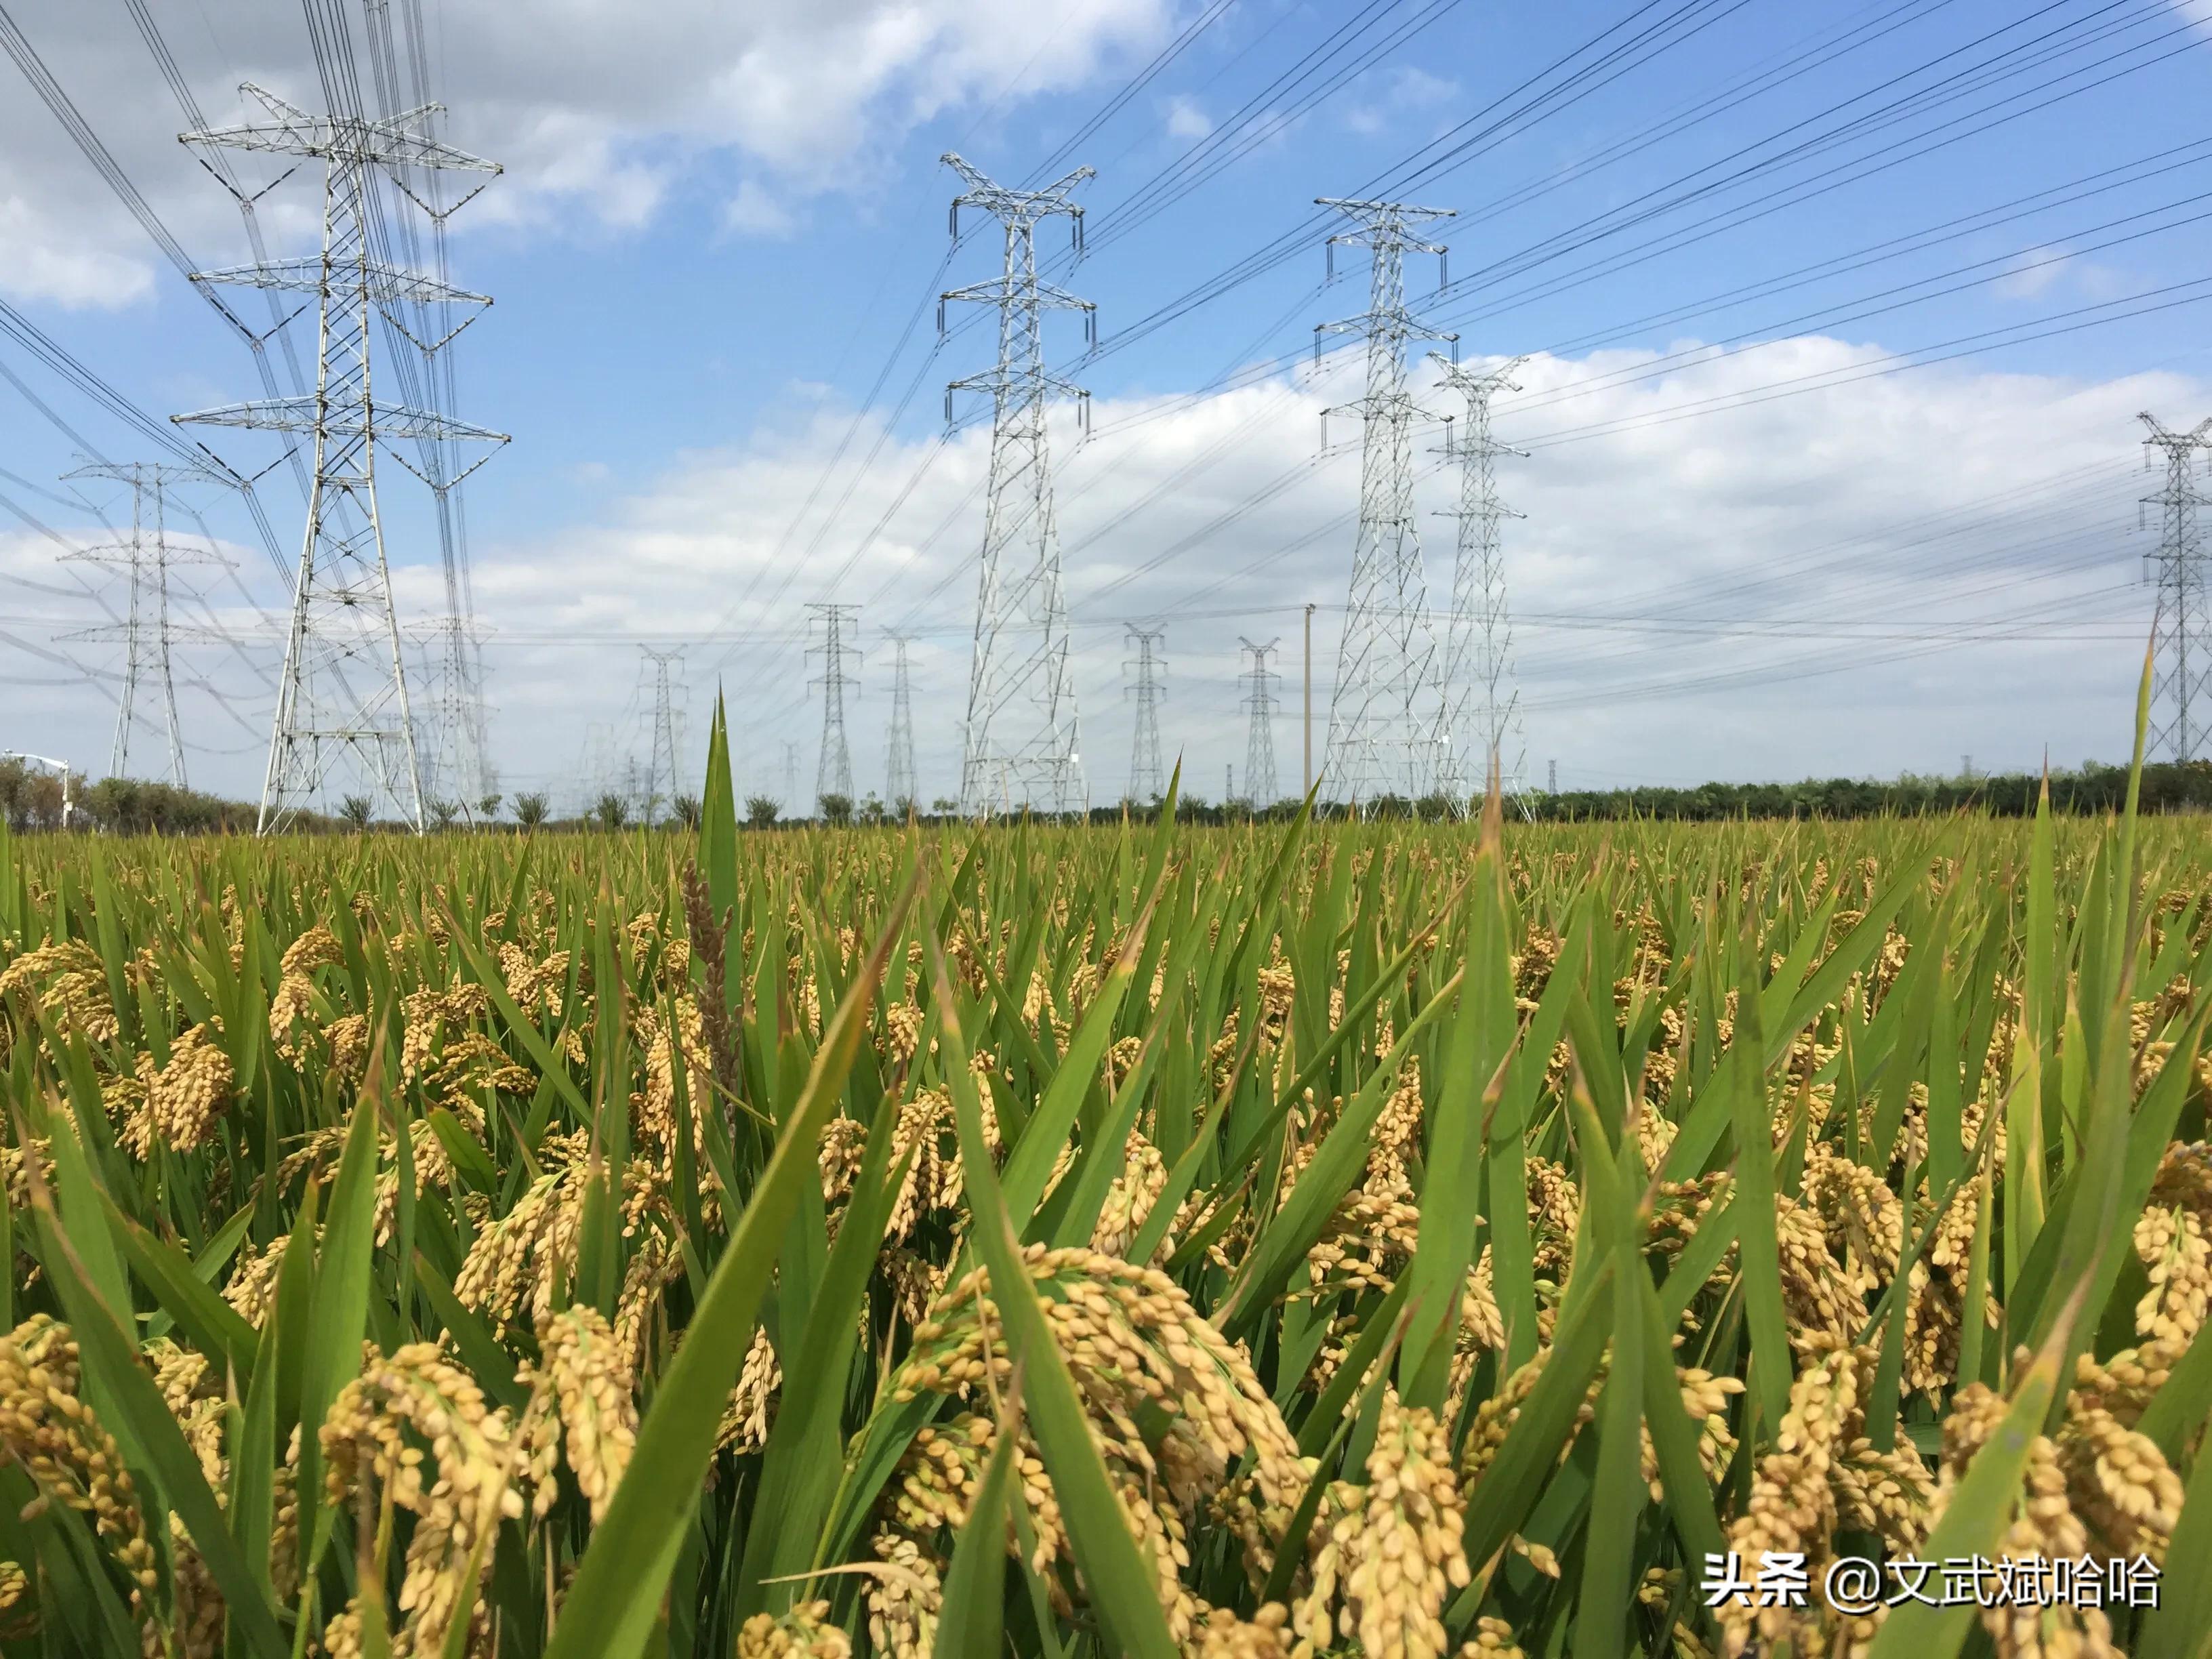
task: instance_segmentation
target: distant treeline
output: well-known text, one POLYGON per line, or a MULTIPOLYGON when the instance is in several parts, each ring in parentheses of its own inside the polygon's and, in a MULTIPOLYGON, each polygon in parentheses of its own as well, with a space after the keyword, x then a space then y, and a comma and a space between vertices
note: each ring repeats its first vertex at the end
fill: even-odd
MULTIPOLYGON (((1601 791, 1523 792, 1514 798, 1510 816, 1547 822, 1596 822, 1638 817, 1683 821, 1819 817, 1834 819, 1982 811, 2003 817, 2033 815, 2043 780, 2039 774, 2015 773, 1963 777, 1903 776, 1892 781, 1833 778, 1789 783, 1707 783, 1692 787, 1641 787, 1601 791)), ((256 806, 158 782, 112 777, 95 783, 76 781, 69 828, 125 834, 252 833, 256 806)), ((501 797, 486 797, 474 821, 448 805, 433 805, 434 829, 613 830, 638 827, 618 798, 608 796, 594 811, 572 818, 553 818, 543 796, 525 794, 508 804, 512 822, 501 823, 501 797)), ((0 759, 0 815, 14 831, 62 829, 64 791, 59 779, 12 759, 0 759)), ((2212 811, 2212 761, 2145 765, 2141 806, 2150 813, 2212 811)), ((2058 812, 2094 815, 2119 811, 2126 797, 2127 768, 2093 763, 2049 776, 2052 805, 2058 812)), ((1217 824, 1290 819, 1298 804, 1287 800, 1255 811, 1248 801, 1218 803, 1184 794, 1177 815, 1187 822, 1217 824)), ((1418 801, 1387 797, 1363 808, 1362 817, 1443 821, 1465 815, 1449 799, 1434 794, 1418 801)), ((870 799, 860 806, 833 796, 810 823, 879 824, 903 823, 903 813, 870 799)), ((367 801, 349 800, 339 817, 305 817, 292 827, 307 832, 369 828, 367 801)), ((792 826, 775 800, 756 796, 742 804, 740 818, 756 830, 792 826)), ((1154 816, 1158 803, 1121 803, 1091 808, 1087 819, 1096 825, 1154 816)), ((673 818, 672 828, 696 826, 700 808, 696 797, 683 797, 658 818, 673 818)), ((919 819, 931 824, 958 822, 951 801, 937 801, 919 819)), ((1350 817, 1346 805, 1324 803, 1318 811, 1325 819, 1350 817)))
MULTIPOLYGON (((1534 817, 1549 821, 1602 820, 1635 817, 1686 820, 1806 817, 1851 818, 1890 815, 1947 814, 1966 809, 2007 817, 2033 815, 2043 781, 2040 774, 2010 773, 1950 777, 1905 775, 1891 781, 1847 779, 1809 780, 1796 783, 1707 783, 1690 788, 1652 787, 1529 793, 1525 799, 1534 817)), ((2140 804, 2148 813, 2212 810, 2212 761, 2145 764, 2140 804)), ((2053 772, 2048 782, 2056 811, 2094 815, 2121 811, 2128 787, 2128 768, 2090 763, 2075 771, 2053 772)))

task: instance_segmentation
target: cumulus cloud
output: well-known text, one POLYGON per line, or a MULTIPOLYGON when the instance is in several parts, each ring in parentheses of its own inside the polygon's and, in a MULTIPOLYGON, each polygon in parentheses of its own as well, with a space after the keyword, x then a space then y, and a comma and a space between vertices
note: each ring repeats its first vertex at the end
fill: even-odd
MULTIPOLYGON (((617 0, 457 0, 439 9, 433 93, 449 106, 453 142, 504 163, 508 176, 455 224, 505 222, 526 228, 634 228, 649 222, 689 173, 742 173, 727 211, 732 229, 766 234, 797 197, 858 187, 913 128, 951 108, 987 110, 1080 83, 1106 58, 1154 43, 1172 9, 1168 0, 1093 0, 1070 14, 1014 0, 822 0, 796 7, 758 0, 669 0, 645 8, 617 0)), ((150 292, 151 251, 41 103, 20 90, 0 103, 0 233, 9 248, 0 292, 95 307, 131 303, 150 292)), ((98 8, 46 6, 27 32, 48 68, 83 107, 97 110, 99 136, 186 246, 234 258, 239 234, 232 204, 175 142, 184 121, 139 38, 98 8)), ((167 45, 210 121, 242 119, 233 88, 247 78, 313 109, 324 103, 305 30, 247 0, 209 0, 198 16, 167 22, 167 45)), ((273 243, 313 234, 312 213, 282 191, 262 211, 273 243)))
MULTIPOLYGON (((2149 596, 2133 587, 2134 410, 2203 397, 2170 375, 2094 382, 1946 370, 1869 379, 1694 419, 1676 416, 1812 375, 1842 380, 1881 365, 1879 346, 1815 337, 1687 362, 1641 380, 1650 353, 1525 362, 1519 394, 1498 401, 1498 434, 1534 453, 1499 463, 1500 489, 1527 516, 1503 532, 1532 774, 1558 756, 1564 781, 1891 772, 1974 754, 1979 767, 2119 753, 2149 596)), ((732 700, 744 776, 779 789, 786 741, 798 742, 810 780, 821 717, 805 656, 809 601, 857 603, 867 659, 848 721, 861 787, 881 787, 891 657, 884 630, 908 633, 924 793, 953 788, 967 672, 988 434, 963 432, 895 507, 933 441, 893 439, 831 525, 807 500, 849 416, 825 408, 783 434, 689 457, 600 522, 529 546, 479 548, 477 599, 504 632, 490 650, 497 701, 532 714, 501 733, 510 766, 541 775, 573 772, 579 734, 597 722, 613 746, 641 742, 632 637, 691 640, 685 671, 700 720, 718 680, 732 700)), ((1295 783, 1302 606, 1315 603, 1316 702, 1322 743, 1352 552, 1357 455, 1316 458, 1316 411, 1346 394, 1349 366, 1196 400, 1103 401, 1089 446, 1057 433, 1059 508, 1086 757, 1096 799, 1115 799, 1127 775, 1131 711, 1122 692, 1123 624, 1164 621, 1170 673, 1162 732, 1208 795, 1244 757, 1237 637, 1285 640, 1281 782, 1295 783)), ((1425 445, 1419 491, 1433 628, 1442 631, 1454 556, 1453 474, 1425 445)), ((430 572, 405 576, 434 605, 430 572)))
MULTIPOLYGON (((1532 453, 1499 461, 1505 562, 1531 776, 1556 757, 1564 783, 1895 773, 1900 768, 1997 767, 2121 754, 2151 597, 2137 582, 2136 410, 2197 408, 2212 391, 2167 374, 2091 381, 1944 368, 1887 376, 1880 345, 1814 337, 1675 361, 1635 350, 1527 361, 1498 404, 1497 435, 1532 453)), ((695 738, 719 683, 729 697, 740 784, 781 793, 786 743, 799 744, 801 788, 811 787, 822 714, 809 678, 807 604, 829 599, 860 605, 861 685, 847 716, 860 788, 882 788, 893 629, 908 634, 923 793, 955 789, 988 456, 988 432, 891 437, 847 497, 845 471, 815 495, 851 410, 811 399, 744 443, 684 454, 654 483, 568 529, 522 542, 477 526, 474 595, 485 622, 495 748, 510 786, 580 793, 605 767, 647 743, 637 642, 681 642, 695 738)), ((1330 459, 1316 457, 1317 410, 1350 395, 1357 366, 1339 357, 1312 371, 1203 398, 1102 399, 1090 444, 1054 428, 1058 501, 1085 758, 1096 799, 1116 798, 1127 778, 1132 710, 1123 694, 1124 624, 1164 623, 1169 675, 1162 738, 1209 797, 1245 759, 1238 636, 1285 641, 1275 747, 1284 787, 1297 783, 1304 605, 1315 604, 1316 747, 1323 745, 1353 541, 1359 465, 1347 430, 1330 459)), ((1419 523, 1435 629, 1443 630, 1455 553, 1455 476, 1426 431, 1417 446, 1419 523)), ((26 688, 20 706, 74 757, 105 754, 105 714, 64 691, 26 688)), ((435 567, 404 562, 394 574, 404 614, 428 617, 445 605, 435 567)), ((253 756, 209 759, 207 780, 250 792, 253 756)), ((6 561, 28 576, 52 550, 24 541, 6 561)), ((1449 402, 1421 371, 1415 388, 1430 408, 1449 402)), ((845 465, 874 443, 865 426, 845 465)))

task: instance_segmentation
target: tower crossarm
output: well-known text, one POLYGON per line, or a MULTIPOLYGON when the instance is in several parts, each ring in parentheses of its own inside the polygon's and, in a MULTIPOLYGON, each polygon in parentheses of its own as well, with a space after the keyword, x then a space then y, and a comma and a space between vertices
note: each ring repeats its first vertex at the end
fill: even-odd
MULTIPOLYGON (((369 296, 381 306, 401 304, 452 304, 482 309, 494 303, 489 296, 466 290, 428 276, 374 260, 363 260, 352 270, 365 274, 369 296)), ((307 256, 191 273, 194 283, 258 287, 290 293, 320 294, 330 282, 330 270, 320 256, 307 256)))
POLYGON ((314 115, 251 82, 244 82, 240 93, 262 106, 272 119, 200 130, 178 135, 180 143, 195 149, 225 149, 371 163, 386 167, 500 173, 501 165, 463 150, 432 136, 428 125, 444 107, 431 102, 391 116, 370 119, 314 115))
POLYGON ((314 396, 248 401, 171 416, 173 423, 202 424, 264 430, 313 431, 319 428, 337 435, 372 435, 383 440, 417 439, 486 443, 496 447, 510 441, 508 435, 432 411, 380 402, 368 404, 323 404, 314 396))
POLYGON ((964 301, 995 305, 1016 304, 1034 305, 1041 308, 1095 311, 1096 304, 1042 280, 1030 283, 1018 277, 1001 277, 981 282, 944 292, 939 298, 946 301, 964 301))
POLYGON ((1097 175, 1090 166, 1079 167, 1054 183, 1034 191, 1001 186, 954 152, 947 152, 939 159, 959 176, 969 187, 951 204, 956 214, 961 206, 979 206, 1009 225, 1033 226, 1037 220, 1053 215, 1067 215, 1079 221, 1084 210, 1068 198, 1077 186, 1097 175))

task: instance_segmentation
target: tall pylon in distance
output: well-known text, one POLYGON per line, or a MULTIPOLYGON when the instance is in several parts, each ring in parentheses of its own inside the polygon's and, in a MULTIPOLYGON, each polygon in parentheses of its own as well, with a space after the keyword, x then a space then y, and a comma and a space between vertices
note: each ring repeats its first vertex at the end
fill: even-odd
POLYGON ((889 729, 886 768, 886 805, 902 818, 918 801, 908 653, 909 641, 904 635, 890 634, 894 647, 892 706, 889 729))
POLYGON ((1004 189, 953 153, 943 158, 968 186, 951 205, 951 228, 957 245, 959 208, 979 206, 999 220, 1005 233, 1002 276, 943 294, 940 302, 950 300, 991 305, 999 309, 999 356, 992 370, 949 384, 947 423, 956 392, 985 392, 993 398, 993 436, 962 769, 961 811, 970 817, 1026 806, 1062 814, 1087 805, 1046 427, 1048 400, 1054 395, 1073 398, 1087 411, 1087 392, 1045 370, 1042 319, 1048 309, 1079 310, 1095 343, 1095 307, 1037 276, 1034 239, 1038 222, 1058 214, 1070 216, 1077 255, 1081 252, 1082 211, 1068 197, 1093 171, 1081 167, 1040 191, 1004 189))
POLYGON ((672 811, 678 790, 678 750, 672 670, 683 661, 683 648, 641 647, 641 654, 654 669, 654 708, 651 759, 641 805, 642 815, 647 824, 654 821, 657 811, 672 811))
POLYGON ((2163 489, 2142 501, 2162 508, 2161 538, 2154 560, 2158 598, 2154 631, 2154 709, 2146 749, 2179 763, 2212 757, 2212 595, 2208 595, 2205 553, 2196 514, 2208 499, 2191 476, 2199 466, 2212 467, 2212 416, 2186 432, 2170 429, 2148 411, 2138 415, 2150 432, 2145 441, 2147 465, 2163 459, 2166 477, 2163 489))
POLYGON ((1449 422, 1443 453, 1461 462, 1460 504, 1445 515, 1458 520, 1451 607, 1439 680, 1441 696, 1437 787, 1463 811, 1486 790, 1492 756, 1496 757, 1502 790, 1510 794, 1522 788, 1526 748, 1511 658, 1512 633, 1498 531, 1500 520, 1526 516, 1504 505, 1497 495, 1493 462, 1499 453, 1526 458, 1526 452, 1499 444, 1492 437, 1491 400, 1494 392, 1520 389, 1510 375, 1525 358, 1486 369, 1459 365, 1436 352, 1430 354, 1443 384, 1463 394, 1467 404, 1466 423, 1449 422))
POLYGON ((1422 325, 1405 305, 1403 261, 1407 250, 1445 254, 1445 247, 1417 236, 1417 228, 1453 216, 1453 211, 1394 203, 1316 198, 1352 219, 1356 228, 1329 238, 1330 272, 1338 243, 1365 246, 1372 254, 1370 308, 1360 316, 1317 326, 1316 349, 1322 333, 1359 334, 1367 341, 1365 393, 1358 401, 1324 412, 1324 445, 1328 414, 1358 413, 1364 422, 1361 497, 1348 605, 1325 752, 1333 794, 1361 804, 1390 793, 1419 799, 1434 786, 1437 723, 1433 636, 1426 617, 1426 584, 1414 517, 1411 427, 1419 410, 1406 391, 1407 341, 1455 338, 1422 325))
POLYGON ((142 692, 156 698, 167 739, 167 763, 161 781, 187 788, 187 770, 176 702, 172 661, 172 641, 181 634, 205 635, 207 630, 181 629, 171 617, 169 571, 179 564, 224 564, 213 549, 173 545, 167 536, 167 491, 178 483, 220 481, 202 468, 156 463, 98 463, 82 466, 64 476, 71 479, 96 478, 128 483, 131 491, 131 522, 128 539, 84 548, 64 557, 123 569, 128 584, 126 613, 122 623, 76 630, 66 638, 123 641, 126 652, 110 768, 112 776, 130 775, 129 746, 142 692))
MULTIPOLYGON (((315 116, 248 82, 240 92, 263 107, 266 119, 181 135, 185 144, 313 158, 324 163, 323 247, 319 255, 197 274, 196 282, 246 284, 311 296, 319 313, 316 387, 310 396, 267 398, 172 417, 185 422, 313 434, 314 455, 307 514, 258 819, 260 832, 278 831, 322 797, 347 766, 374 801, 420 830, 424 821, 422 767, 375 490, 376 448, 407 441, 506 443, 506 436, 432 411, 373 400, 370 382, 373 313, 404 334, 412 320, 407 307, 433 302, 459 320, 441 340, 416 342, 427 351, 445 344, 490 301, 374 257, 371 242, 382 240, 381 179, 404 195, 413 169, 496 174, 499 166, 443 143, 428 130, 439 106, 427 105, 389 117, 315 116)), ((477 193, 471 189, 441 213, 448 215, 477 193)))
POLYGON ((1125 672, 1134 670, 1134 683, 1126 690, 1134 696, 1136 705, 1127 799, 1140 805, 1163 798, 1165 785, 1158 724, 1158 706, 1165 695, 1164 629, 1127 626, 1125 639, 1138 649, 1134 660, 1124 659, 1125 672))
POLYGON ((1265 809, 1279 799, 1273 743, 1273 717, 1276 702, 1271 689, 1280 676, 1268 667, 1268 658, 1279 649, 1279 640, 1257 645, 1248 638, 1240 638, 1240 645, 1250 661, 1240 678, 1246 690, 1242 703, 1248 714, 1246 798, 1255 809, 1265 809))
POLYGON ((822 627, 822 644, 811 648, 823 658, 823 674, 814 682, 823 689, 823 726, 817 762, 817 800, 838 796, 850 804, 854 793, 852 766, 845 721, 845 704, 847 687, 855 684, 860 654, 850 640, 857 630, 858 606, 815 602, 806 606, 813 621, 822 627))

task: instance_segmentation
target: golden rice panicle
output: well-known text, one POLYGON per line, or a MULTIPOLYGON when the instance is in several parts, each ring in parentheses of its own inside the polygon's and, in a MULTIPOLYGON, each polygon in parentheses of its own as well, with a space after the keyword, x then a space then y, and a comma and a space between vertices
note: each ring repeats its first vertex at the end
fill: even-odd
POLYGON ((507 1212, 479 1232, 454 1280, 454 1292, 465 1307, 491 1315, 495 1334, 503 1333, 527 1296, 533 1320, 550 1312, 555 1281, 573 1269, 579 1243, 587 1171, 585 1163, 576 1162, 538 1176, 507 1212))
POLYGON ((761 1613, 750 1618, 740 1629, 736 1645, 737 1659, 851 1659, 851 1639, 843 1631, 830 1622, 830 1604, 826 1600, 802 1603, 781 1616, 761 1613))
POLYGON ((943 1600, 944 1560, 908 1536, 888 1531, 878 1534, 870 1545, 874 1568, 866 1575, 865 1595, 871 1651, 891 1659, 928 1659, 934 1650, 943 1600))
POLYGON ((61 1027, 97 1044, 112 1040, 119 1030, 105 968, 96 951, 81 940, 67 940, 38 946, 18 956, 0 971, 0 999, 11 990, 49 981, 37 1000, 41 1009, 61 1027))
POLYGON ((1295 1633, 1289 1626, 1289 1610, 1280 1603, 1268 1602, 1257 1608, 1249 1621, 1224 1608, 1208 1608, 1184 1649, 1192 1659, 1290 1659, 1297 1650, 1295 1633))
MULTIPOLYGON (((1329 1578, 1338 1581, 1342 1603, 1336 1630, 1370 1655, 1404 1655, 1408 1659, 1443 1659, 1449 1642, 1440 1615, 1449 1594, 1470 1582, 1463 1546, 1464 1508, 1451 1465, 1449 1431, 1426 1408, 1406 1408, 1392 1389, 1385 1392, 1374 1444, 1366 1462, 1367 1485, 1347 1490, 1316 1559, 1314 1577, 1317 1595, 1329 1578)), ((1324 1632, 1316 1609, 1308 1609, 1300 1633, 1318 1644, 1324 1632)))
POLYGON ((2136 1330, 2148 1339, 2186 1343, 2203 1331, 2212 1301, 2212 1142, 2170 1145, 2164 1153, 2144 1212, 2132 1231, 2135 1250, 2146 1268, 2149 1287, 2136 1307, 2136 1330))
POLYGON ((747 1353, 718 1427, 716 1447, 744 1455, 764 1449, 772 1424, 783 1377, 778 1355, 764 1328, 756 1327, 747 1353))
POLYGON ((1459 1659, 1525 1659, 1523 1650, 1519 1646, 1510 1626, 1502 1620, 1488 1616, 1477 1618, 1475 1637, 1462 1644, 1459 1651, 1459 1659))
MULTIPOLYGON (((220 1023, 211 1020, 191 1028, 172 1044, 168 1063, 155 1071, 149 1055, 140 1055, 140 1079, 144 1090, 144 1109, 152 1136, 173 1152, 186 1154, 208 1143, 235 1093, 233 1065, 220 1041, 220 1023)), ((143 1160, 150 1149, 142 1142, 131 1149, 143 1160)))
POLYGON ((131 1610, 143 1625, 155 1617, 149 1599, 159 1584, 156 1558, 136 1489, 115 1440, 81 1399, 78 1352, 68 1328, 36 1314, 0 1340, 0 1443, 28 1475, 39 1492, 34 1506, 57 1501, 87 1516, 131 1585, 131 1610))
POLYGON ((550 1509, 556 1495, 550 1478, 553 1442, 562 1439, 568 1468, 596 1524, 602 1520, 635 1446, 637 1413, 632 1381, 624 1357, 606 1320, 593 1308, 575 1305, 541 1320, 537 1332, 541 1359, 518 1368, 517 1382, 532 1390, 519 1434, 527 1451, 535 1513, 541 1518, 550 1509))
POLYGON ((374 1480, 391 1504, 416 1516, 398 1604, 404 1620, 392 1640, 395 1656, 437 1652, 456 1619, 470 1616, 493 1565, 496 1532, 502 1519, 520 1519, 525 1507, 515 1482, 523 1462, 504 1413, 489 1408, 473 1378, 445 1360, 432 1343, 404 1345, 388 1358, 373 1355, 361 1376, 341 1389, 320 1431, 329 1503, 343 1504, 362 1483, 374 1480))
MULTIPOLYGON (((1169 1174, 1165 1161, 1157 1148, 1140 1133, 1132 1132, 1124 1171, 1111 1182, 1091 1239, 1091 1248, 1103 1255, 1123 1258, 1164 1188, 1169 1174)), ((1155 1262, 1164 1260, 1173 1243, 1165 1235, 1152 1256, 1155 1262)))
MULTIPOLYGON (((1802 1553, 1814 1573, 1824 1567, 1838 1516, 1831 1471, 1848 1446, 1854 1419, 1862 1413, 1861 1390, 1867 1355, 1838 1344, 1817 1352, 1791 1384, 1787 1409, 1775 1437, 1775 1449, 1759 1459, 1743 1512, 1729 1528, 1729 1547, 1746 1559, 1757 1560, 1765 1552, 1802 1553)), ((1732 1601, 1717 1610, 1725 1653, 1734 1659, 1756 1640, 1763 1646, 1787 1638, 1800 1629, 1801 1613, 1786 1607, 1757 1607, 1732 1601)))

